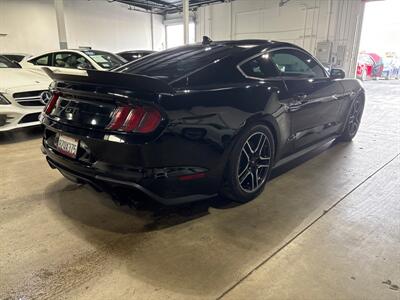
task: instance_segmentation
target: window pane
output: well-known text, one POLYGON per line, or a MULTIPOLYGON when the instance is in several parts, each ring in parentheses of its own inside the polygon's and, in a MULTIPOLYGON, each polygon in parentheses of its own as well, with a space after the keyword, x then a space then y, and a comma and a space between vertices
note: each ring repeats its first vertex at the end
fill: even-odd
POLYGON ((157 77, 169 81, 176 79, 208 65, 216 61, 224 58, 236 53, 247 50, 239 47, 224 45, 212 45, 208 47, 205 47, 201 45, 192 45, 190 46, 162 51, 130 63, 116 70, 123 73, 138 74, 157 77))
POLYGON ((126 63, 126 61, 119 57, 111 53, 103 51, 91 50, 82 51, 87 55, 99 65, 103 68, 106 69, 110 69, 118 67, 126 63))
POLYGON ((49 64, 49 55, 45 55, 47 56, 43 56, 39 58, 34 61, 33 60, 33 64, 38 65, 48 66, 49 64))
POLYGON ((14 62, 12 62, 6 58, 1 56, 0 57, 0 68, 18 68, 18 64, 17 66, 14 62))
POLYGON ((242 70, 247 76, 259 78, 264 78, 273 77, 278 75, 274 67, 270 62, 269 56, 267 55, 262 55, 258 57, 251 60, 240 66, 242 70))
POLYGON ((54 66, 57 67, 68 68, 77 69, 78 67, 84 69, 91 69, 92 67, 88 61, 83 57, 80 55, 76 53, 64 52, 60 52, 62 53, 56 53, 55 56, 55 61, 54 66))
POLYGON ((279 51, 272 52, 271 57, 272 60, 280 71, 286 76, 301 77, 313 77, 320 78, 327 77, 324 71, 312 57, 300 51, 294 50, 281 50, 279 51))

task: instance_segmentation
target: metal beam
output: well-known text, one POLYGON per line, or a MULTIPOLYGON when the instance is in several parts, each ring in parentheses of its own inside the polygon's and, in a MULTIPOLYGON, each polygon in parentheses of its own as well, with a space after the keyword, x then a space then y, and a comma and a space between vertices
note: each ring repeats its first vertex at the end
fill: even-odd
POLYGON ((189 0, 182 0, 183 4, 183 16, 184 34, 184 43, 185 45, 189 44, 189 0))
POLYGON ((126 0, 119 0, 116 2, 119 2, 133 7, 137 7, 145 10, 149 10, 149 7, 145 5, 141 4, 143 3, 138 3, 134 1, 126 0))
MULTIPOLYGON (((208 5, 215 3, 222 3, 226 1, 227 0, 198 0, 195 2, 190 2, 189 4, 189 8, 190 10, 194 10, 201 6, 208 5)), ((166 13, 174 13, 182 11, 183 10, 179 7, 175 9, 167 9, 163 12, 166 13)), ((229 2, 235 1, 233 0, 229 0, 229 2)), ((189 0, 192 1, 194 0, 189 0)))
MULTIPOLYGON (((149 12, 152 11, 157 14, 163 14, 179 12, 183 12, 183 6, 182 4, 183 0, 177 0, 174 2, 168 2, 164 0, 107 0, 110 2, 114 2, 114 1, 141 8, 149 12)), ((230 2, 235 0, 189 0, 189 10, 193 10, 201 6, 221 2, 230 2)), ((289 0, 282 0, 287 1, 289 0)))
POLYGON ((64 13, 64 4, 63 0, 54 0, 54 4, 56 15, 57 26, 58 32, 59 41, 60 49, 67 49, 68 47, 67 39, 65 22, 64 13))
POLYGON ((151 40, 152 50, 154 51, 155 46, 154 45, 154 25, 153 14, 152 10, 150 15, 151 27, 151 40))

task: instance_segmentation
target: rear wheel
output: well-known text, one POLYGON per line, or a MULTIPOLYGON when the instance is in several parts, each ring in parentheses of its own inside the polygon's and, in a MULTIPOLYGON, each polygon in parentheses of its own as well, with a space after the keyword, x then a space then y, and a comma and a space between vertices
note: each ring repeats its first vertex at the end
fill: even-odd
POLYGON ((349 116, 346 123, 345 128, 342 134, 339 138, 342 141, 351 141, 357 133, 361 120, 364 108, 364 99, 361 97, 357 97, 352 104, 349 116))
POLYGON ((271 132, 267 126, 259 124, 253 126, 245 131, 239 138, 232 151, 225 174, 225 182, 221 194, 233 201, 243 203, 251 200, 257 196, 262 192, 269 177, 272 168, 275 148, 273 136, 271 132))

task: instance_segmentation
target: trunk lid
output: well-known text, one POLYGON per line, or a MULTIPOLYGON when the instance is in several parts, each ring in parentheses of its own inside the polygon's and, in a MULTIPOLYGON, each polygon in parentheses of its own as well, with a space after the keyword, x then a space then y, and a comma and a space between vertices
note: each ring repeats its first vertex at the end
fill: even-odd
MULTIPOLYGON (((142 108, 141 117, 144 118, 146 113, 151 112, 156 108, 163 117, 163 113, 157 104, 161 96, 171 95, 175 92, 171 86, 159 79, 146 76, 134 75, 104 71, 83 71, 78 75, 56 73, 45 67, 44 70, 55 82, 52 89, 56 93, 60 93, 55 106, 47 116, 60 123, 83 128, 105 130, 115 118, 115 115, 121 107, 126 109, 127 113, 121 117, 128 118, 129 108, 134 112, 142 108)), ((119 131, 125 131, 113 128, 110 130, 119 131)))

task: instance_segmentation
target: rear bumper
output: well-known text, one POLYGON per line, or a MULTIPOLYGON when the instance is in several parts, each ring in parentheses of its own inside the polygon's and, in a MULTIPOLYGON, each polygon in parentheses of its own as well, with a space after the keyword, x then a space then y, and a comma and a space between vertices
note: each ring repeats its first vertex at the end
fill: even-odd
POLYGON ((165 205, 174 205, 192 202, 215 196, 217 192, 218 180, 212 177, 206 177, 191 181, 182 181, 179 177, 185 175, 195 174, 201 172, 208 174, 208 170, 204 168, 194 167, 186 167, 152 168, 134 167, 126 165, 117 165, 99 161, 92 163, 83 163, 77 160, 68 158, 61 154, 53 147, 48 144, 46 138, 43 139, 42 151, 51 167, 57 169, 67 177, 78 179, 80 182, 87 183, 100 190, 104 190, 109 186, 122 186, 134 189, 139 190, 153 199, 165 205))

